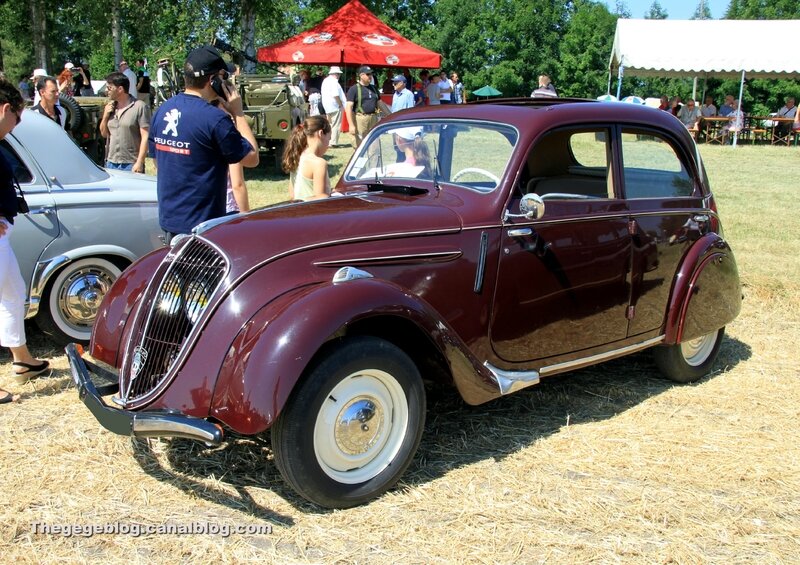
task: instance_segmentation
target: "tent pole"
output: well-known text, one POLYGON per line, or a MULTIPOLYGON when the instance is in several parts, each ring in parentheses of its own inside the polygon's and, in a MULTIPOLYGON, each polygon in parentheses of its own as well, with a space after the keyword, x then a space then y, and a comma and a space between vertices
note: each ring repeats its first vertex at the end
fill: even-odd
POLYGON ((692 98, 696 103, 697 101, 697 96, 696 98, 698 77, 696 75, 693 80, 693 85, 692 98))
MULTIPOLYGON (((742 106, 743 86, 745 78, 745 70, 743 70, 741 76, 739 96, 738 100, 739 102, 737 110, 738 112, 742 113, 742 106)), ((734 132, 733 147, 737 147, 738 133, 738 129, 734 132)), ((742 120, 742 127, 744 124, 744 120, 742 120)))
POLYGON ((620 99, 622 82, 622 79, 624 75, 624 67, 621 59, 620 64, 618 71, 618 79, 617 92, 616 96, 618 100, 620 99))

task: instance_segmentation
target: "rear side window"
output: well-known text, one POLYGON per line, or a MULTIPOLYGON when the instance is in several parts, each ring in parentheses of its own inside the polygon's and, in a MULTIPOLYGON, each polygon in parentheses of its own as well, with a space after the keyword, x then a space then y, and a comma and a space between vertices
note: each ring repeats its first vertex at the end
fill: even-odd
POLYGON ((16 179, 21 184, 27 184, 32 182, 33 176, 31 172, 6 140, 0 140, 0 152, 9 164, 16 179))
POLYGON ((637 133, 623 131, 621 139, 624 175, 625 193, 627 198, 667 198, 692 196, 694 192, 693 180, 683 162, 670 143, 665 139, 649 133, 637 133))

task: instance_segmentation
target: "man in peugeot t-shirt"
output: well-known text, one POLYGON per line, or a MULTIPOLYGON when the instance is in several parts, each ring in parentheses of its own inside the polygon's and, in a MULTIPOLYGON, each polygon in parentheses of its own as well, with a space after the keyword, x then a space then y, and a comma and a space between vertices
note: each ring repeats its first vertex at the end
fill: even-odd
POLYGON ((246 167, 256 167, 259 161, 258 145, 244 116, 241 98, 234 87, 227 83, 229 68, 217 50, 209 45, 190 51, 184 66, 185 92, 171 98, 159 107, 153 118, 149 133, 150 155, 154 157, 157 168, 157 187, 160 225, 169 240, 177 234, 188 234, 198 223, 226 215, 226 189, 229 164, 240 163, 246 167), (218 102, 227 112, 214 106, 210 102, 218 102))

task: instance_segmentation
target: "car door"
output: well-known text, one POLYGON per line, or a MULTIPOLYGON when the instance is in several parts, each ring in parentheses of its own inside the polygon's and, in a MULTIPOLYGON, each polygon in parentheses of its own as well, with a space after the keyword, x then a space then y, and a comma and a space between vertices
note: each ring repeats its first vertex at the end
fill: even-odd
POLYGON ((581 350, 625 338, 627 334, 626 311, 629 303, 631 247, 626 204, 615 196, 610 128, 560 130, 549 133, 534 145, 522 175, 525 192, 536 192, 545 201, 546 209, 543 217, 534 221, 516 218, 504 222, 497 285, 490 331, 493 349, 501 359, 511 362, 526 362, 581 350))
POLYGON ((677 269, 692 244, 709 230, 708 210, 704 210, 703 198, 697 168, 679 143, 665 134, 646 128, 622 127, 620 135, 622 174, 622 186, 631 214, 631 229, 633 248, 631 305, 628 335, 634 336, 660 328, 664 322, 667 304, 677 269))
POLYGON ((43 172, 12 133, 0 142, 0 150, 11 166, 15 176, 25 194, 25 198, 30 208, 30 213, 16 216, 11 241, 27 289, 29 290, 33 274, 42 252, 60 234, 60 226, 54 200, 49 191, 48 182, 43 172))

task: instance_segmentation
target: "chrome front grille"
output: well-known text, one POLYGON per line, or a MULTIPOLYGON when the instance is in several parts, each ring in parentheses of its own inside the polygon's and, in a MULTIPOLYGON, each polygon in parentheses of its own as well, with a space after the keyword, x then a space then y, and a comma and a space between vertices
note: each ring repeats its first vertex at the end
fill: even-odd
POLYGON ((177 251, 174 257, 166 259, 159 270, 144 299, 149 306, 149 311, 141 313, 137 319, 132 342, 133 347, 129 348, 123 361, 122 400, 125 405, 135 404, 146 399, 152 393, 160 389, 183 354, 196 325, 224 279, 228 268, 226 260, 218 251, 202 240, 195 237, 177 251))

